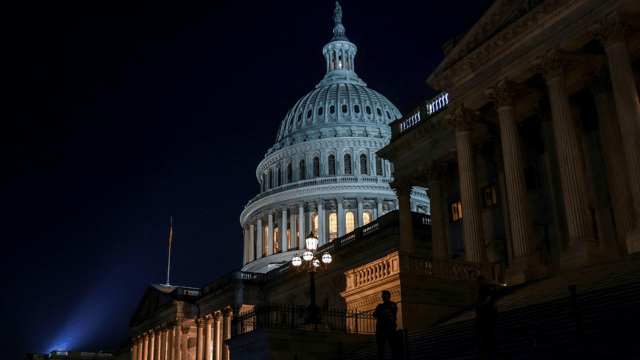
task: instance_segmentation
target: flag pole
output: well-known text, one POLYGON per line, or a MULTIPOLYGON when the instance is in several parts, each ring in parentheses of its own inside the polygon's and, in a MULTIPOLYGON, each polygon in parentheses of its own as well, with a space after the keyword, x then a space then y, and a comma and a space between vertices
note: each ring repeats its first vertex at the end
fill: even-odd
POLYGON ((166 286, 170 285, 169 279, 170 269, 171 250, 172 238, 173 231, 172 228, 172 217, 171 215, 170 222, 170 228, 169 245, 168 260, 167 277, 167 281, 166 286))

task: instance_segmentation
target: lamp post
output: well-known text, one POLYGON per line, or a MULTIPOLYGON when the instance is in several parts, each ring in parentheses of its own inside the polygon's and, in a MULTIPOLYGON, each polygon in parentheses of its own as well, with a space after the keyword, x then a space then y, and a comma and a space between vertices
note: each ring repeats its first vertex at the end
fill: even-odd
POLYGON ((315 274, 318 269, 326 269, 333 259, 328 252, 323 253, 319 260, 316 256, 318 245, 318 240, 314 235, 312 231, 305 239, 306 245, 306 250, 301 257, 297 254, 292 258, 292 263, 299 272, 306 271, 310 274, 310 293, 311 303, 307 308, 307 316, 305 320, 305 324, 319 324, 321 320, 320 315, 320 308, 316 305, 315 274))

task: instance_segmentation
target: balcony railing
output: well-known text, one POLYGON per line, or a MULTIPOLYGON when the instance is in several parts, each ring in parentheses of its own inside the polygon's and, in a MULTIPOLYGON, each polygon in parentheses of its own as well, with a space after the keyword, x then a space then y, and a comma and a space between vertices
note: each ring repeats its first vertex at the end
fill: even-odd
POLYGON ((402 118, 393 122, 391 125, 392 129, 392 139, 396 139, 420 124, 428 120, 430 117, 439 112, 449 103, 449 93, 442 92, 432 99, 422 104, 416 109, 402 118))
POLYGON ((293 183, 281 185, 281 186, 271 189, 265 191, 256 196, 248 202, 245 208, 247 207, 256 201, 277 193, 294 189, 312 186, 325 185, 343 183, 362 183, 385 184, 391 183, 392 179, 378 176, 360 175, 344 175, 340 176, 323 177, 298 181, 293 183))
POLYGON ((308 316, 306 306, 298 306, 283 304, 268 304, 256 307, 240 314, 232 320, 232 327, 238 335, 265 328, 282 328, 316 330, 340 331, 349 333, 360 334, 375 334, 376 320, 370 313, 366 313, 336 309, 321 309, 320 314, 321 323, 311 325, 305 324, 305 320, 308 316))

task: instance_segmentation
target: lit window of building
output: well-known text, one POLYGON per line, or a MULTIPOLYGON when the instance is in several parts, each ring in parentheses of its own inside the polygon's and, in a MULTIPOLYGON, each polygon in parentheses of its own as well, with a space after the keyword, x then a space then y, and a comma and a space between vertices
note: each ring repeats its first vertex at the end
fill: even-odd
POLYGON ((345 215, 346 233, 348 233, 352 232, 355 228, 355 217, 353 212, 352 211, 348 211, 345 215))
POLYGON ((483 202, 484 208, 487 208, 497 203, 496 188, 495 186, 490 186, 483 189, 483 202))
POLYGON ((451 204, 452 220, 453 221, 455 221, 461 219, 462 217, 461 201, 456 201, 458 202, 454 202, 451 204))
POLYGON ((312 220, 312 226, 314 233, 314 234, 317 238, 318 234, 318 215, 317 213, 313 215, 312 220))
POLYGON ((372 212, 367 211, 363 212, 363 225, 366 225, 371 222, 372 218, 371 213, 372 212))
POLYGON ((329 240, 331 241, 337 238, 338 232, 337 215, 334 211, 329 214, 329 240))

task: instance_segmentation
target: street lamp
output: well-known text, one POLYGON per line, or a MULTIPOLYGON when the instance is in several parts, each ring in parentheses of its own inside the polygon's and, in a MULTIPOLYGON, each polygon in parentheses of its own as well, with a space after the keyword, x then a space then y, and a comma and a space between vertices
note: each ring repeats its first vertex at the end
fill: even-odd
POLYGON ((305 239, 306 245, 306 250, 301 257, 297 254, 292 258, 292 263, 299 272, 306 271, 310 274, 310 293, 311 303, 307 309, 307 317, 304 321, 308 324, 319 324, 321 320, 320 317, 320 309, 315 302, 316 297, 315 280, 315 273, 320 269, 324 269, 331 263, 332 259, 331 255, 327 252, 323 253, 320 259, 316 258, 316 254, 318 246, 318 240, 314 235, 312 231, 305 239))

